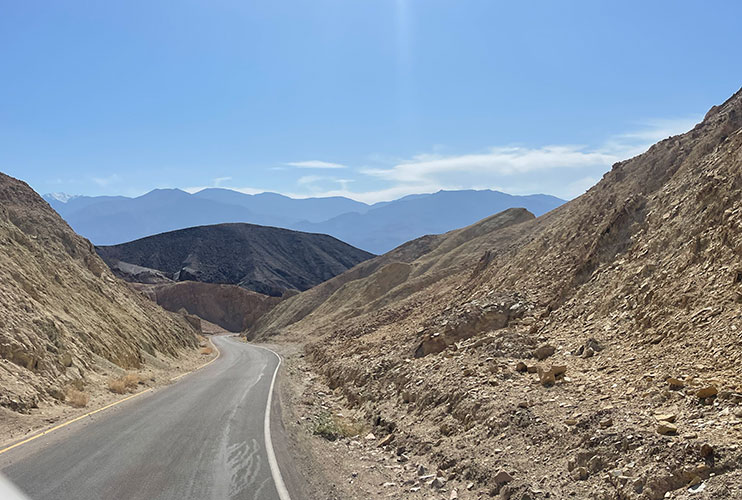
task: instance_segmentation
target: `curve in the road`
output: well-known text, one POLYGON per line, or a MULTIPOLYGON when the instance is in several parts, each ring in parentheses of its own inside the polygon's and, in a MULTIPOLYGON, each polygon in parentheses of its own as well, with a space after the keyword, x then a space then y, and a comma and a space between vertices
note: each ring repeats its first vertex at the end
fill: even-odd
MULTIPOLYGON (((270 437, 272 396, 281 359, 276 353, 225 337, 218 337, 214 340, 221 352, 220 361, 191 374, 187 380, 116 406, 105 412, 96 414, 67 425, 65 430, 41 436, 0 456, 0 470, 34 500, 74 498, 78 500, 90 500, 102 498, 153 499, 226 499, 286 500, 290 498, 270 437)), ((281 462, 286 467, 290 460, 286 451, 282 449, 281 462)), ((298 491, 292 478, 293 492, 298 491)))

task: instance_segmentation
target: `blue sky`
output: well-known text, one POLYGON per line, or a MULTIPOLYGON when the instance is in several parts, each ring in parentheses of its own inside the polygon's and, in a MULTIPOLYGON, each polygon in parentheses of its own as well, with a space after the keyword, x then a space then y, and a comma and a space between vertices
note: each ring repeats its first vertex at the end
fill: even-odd
POLYGON ((720 103, 741 87, 742 6, 739 2, 627 1, 528 2, 409 0, 204 1, 46 2, 0 0, 0 170, 29 182, 39 192, 137 195, 158 187, 231 187, 248 192, 273 191, 299 196, 339 194, 370 202, 441 189, 490 188, 517 194, 542 192, 568 198, 579 194, 596 181, 616 161, 638 153, 657 140, 689 129, 712 105, 720 103))

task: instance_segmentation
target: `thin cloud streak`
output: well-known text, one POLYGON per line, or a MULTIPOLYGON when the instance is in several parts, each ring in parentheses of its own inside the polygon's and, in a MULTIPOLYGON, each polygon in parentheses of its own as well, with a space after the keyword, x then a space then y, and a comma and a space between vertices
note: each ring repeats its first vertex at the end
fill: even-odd
POLYGON ((297 168, 312 169, 343 169, 347 168, 346 166, 341 164, 335 163, 316 160, 308 160, 310 161, 289 162, 285 164, 297 168))
MULTIPOLYGON (((280 192, 295 198, 342 196, 366 203, 395 200, 406 195, 432 193, 441 190, 482 189, 496 189, 512 194, 546 193, 568 199, 578 196, 594 185, 613 164, 645 152, 650 146, 660 140, 689 130, 699 121, 696 117, 647 121, 635 130, 612 136, 597 147, 563 144, 531 148, 522 146, 498 146, 489 148, 481 152, 458 155, 445 155, 433 152, 395 161, 383 160, 392 166, 386 167, 353 169, 343 165, 315 160, 289 163, 290 167, 312 169, 348 169, 348 173, 358 174, 356 178, 346 175, 341 179, 317 175, 304 175, 295 180, 298 192, 280 192), (381 187, 371 189, 358 189, 369 181, 381 187), (338 184, 337 188, 319 186, 320 181, 338 184), (349 183, 354 183, 358 190, 348 190, 349 183)), ((256 194, 267 190, 229 187, 243 193, 256 194)), ((184 189, 189 192, 195 192, 206 187, 184 189)))

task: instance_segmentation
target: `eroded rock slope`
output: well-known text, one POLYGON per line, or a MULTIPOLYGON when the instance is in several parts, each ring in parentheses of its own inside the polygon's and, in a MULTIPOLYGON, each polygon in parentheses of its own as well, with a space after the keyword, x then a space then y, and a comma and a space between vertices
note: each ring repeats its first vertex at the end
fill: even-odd
POLYGON ((419 239, 408 248, 423 248, 409 258, 393 252, 363 264, 317 288, 287 300, 262 319, 251 335, 295 338, 317 332, 307 348, 312 366, 361 419, 374 424, 376 436, 392 435, 388 445, 404 451, 399 485, 429 488, 415 473, 415 462, 434 463, 450 489, 471 483, 472 491, 508 498, 731 498, 742 497, 742 279, 742 91, 721 105, 714 107, 692 131, 659 142, 642 155, 616 164, 589 192, 539 218, 495 226, 485 235, 467 236, 466 231, 478 231, 479 225, 435 239, 419 239))
POLYGON ((182 350, 197 347, 195 332, 185 321, 165 311, 114 277, 88 241, 79 236, 25 183, 0 173, 0 316, 0 387, 0 405, 15 411, 24 412, 44 402, 54 403, 64 399, 65 388, 74 387, 84 390, 88 375, 102 365, 111 364, 123 369, 137 369, 146 357, 177 358, 182 350))

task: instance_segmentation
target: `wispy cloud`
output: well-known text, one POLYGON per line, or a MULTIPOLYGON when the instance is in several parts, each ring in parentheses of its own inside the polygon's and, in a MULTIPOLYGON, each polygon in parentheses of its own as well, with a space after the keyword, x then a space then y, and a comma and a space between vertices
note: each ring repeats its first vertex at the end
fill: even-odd
POLYGON ((448 173, 504 176, 529 173, 540 170, 548 170, 558 168, 573 168, 594 165, 607 165, 618 160, 618 156, 598 151, 591 151, 582 146, 555 145, 540 148, 510 147, 494 147, 483 153, 448 156, 428 154, 415 156, 410 160, 398 164, 389 169, 365 169, 364 173, 385 179, 403 182, 417 182, 423 178, 429 178, 448 173))
POLYGON ((93 177, 91 180, 96 184, 101 187, 107 187, 113 184, 117 183, 121 181, 121 177, 117 174, 114 173, 105 177, 93 177))
POLYGON ((327 178, 323 176, 313 175, 305 175, 296 180, 299 185, 309 185, 327 179, 327 178))
MULTIPOLYGON (((614 163, 641 154, 657 141, 690 130, 700 117, 653 120, 639 123, 633 130, 611 136, 595 145, 559 144, 530 147, 521 145, 500 145, 460 154, 443 154, 444 147, 436 144, 429 152, 399 159, 381 155, 375 155, 366 159, 376 168, 356 167, 315 160, 288 163, 271 169, 347 169, 342 179, 320 172, 297 176, 294 190, 279 190, 284 194, 297 198, 335 196, 343 196, 367 203, 392 200, 411 194, 432 193, 440 190, 477 189, 495 189, 514 194, 546 193, 569 199, 578 196, 594 185, 614 163)), ((214 179, 214 186, 186 188, 188 192, 195 192, 205 187, 224 186, 233 179, 226 177, 214 179)), ((266 191, 249 187, 228 187, 237 191, 253 194, 266 191)))
POLYGON ((637 155, 645 151, 657 141, 689 130, 698 121, 695 117, 669 120, 654 120, 643 123, 635 130, 613 136, 597 146, 561 144, 536 147, 512 146, 497 146, 478 152, 455 155, 445 155, 438 153, 419 154, 395 163, 389 167, 361 169, 360 173, 394 184, 390 188, 365 194, 364 198, 402 192, 406 194, 435 191, 442 189, 492 188, 507 185, 503 190, 515 194, 545 192, 568 198, 577 196, 596 183, 612 164, 637 155))
POLYGON ((310 161, 289 162, 285 164, 297 168, 312 169, 342 169, 347 168, 346 166, 341 164, 322 161, 316 160, 308 160, 310 161))

